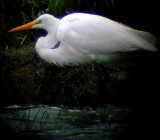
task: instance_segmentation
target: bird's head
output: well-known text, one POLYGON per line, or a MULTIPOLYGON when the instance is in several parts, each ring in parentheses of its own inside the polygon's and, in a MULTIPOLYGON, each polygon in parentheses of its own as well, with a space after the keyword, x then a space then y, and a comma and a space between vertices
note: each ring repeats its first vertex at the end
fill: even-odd
POLYGON ((57 19, 51 15, 47 14, 44 14, 38 17, 38 18, 33 21, 28 23, 14 28, 8 31, 11 32, 15 32, 24 30, 29 29, 38 29, 36 28, 41 29, 47 29, 48 26, 52 24, 52 27, 55 20, 56 22, 57 19))

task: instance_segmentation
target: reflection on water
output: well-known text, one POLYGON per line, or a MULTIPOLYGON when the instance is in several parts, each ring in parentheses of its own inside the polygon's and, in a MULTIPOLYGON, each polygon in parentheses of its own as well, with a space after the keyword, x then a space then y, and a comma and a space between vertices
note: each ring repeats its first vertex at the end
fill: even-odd
POLYGON ((117 140, 123 138, 131 138, 135 134, 134 130, 135 126, 135 117, 134 119, 135 112, 133 108, 129 107, 109 105, 107 107, 94 109, 90 108, 83 109, 81 110, 77 109, 73 109, 62 107, 49 106, 45 105, 20 107, 22 106, 13 105, 6 107, 1 110, 0 118, 1 130, 1 134, 11 134, 14 138, 33 139, 39 139, 70 140, 78 140, 76 139, 85 140, 100 140, 98 139, 117 140))

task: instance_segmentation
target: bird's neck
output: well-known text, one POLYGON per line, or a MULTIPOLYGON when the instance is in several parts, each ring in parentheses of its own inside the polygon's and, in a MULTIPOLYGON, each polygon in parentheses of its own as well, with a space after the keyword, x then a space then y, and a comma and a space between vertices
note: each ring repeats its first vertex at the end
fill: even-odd
POLYGON ((53 21, 55 22, 48 25, 43 29, 46 30, 48 34, 46 36, 42 37, 39 38, 36 44, 36 49, 39 54, 40 50, 48 49, 52 49, 58 42, 57 37, 58 20, 55 20, 57 21, 53 21))
POLYGON ((59 27, 59 19, 55 18, 54 18, 52 22, 49 23, 51 24, 49 24, 44 28, 48 33, 49 34, 54 36, 55 34, 56 36, 58 25, 59 27))
POLYGON ((54 47, 52 46, 56 45, 57 41, 58 43, 57 36, 57 30, 59 23, 59 22, 57 19, 55 22, 54 20, 54 24, 51 24, 47 26, 45 30, 48 32, 48 33, 45 38, 45 40, 48 42, 52 44, 50 44, 51 46, 49 47, 54 47))
POLYGON ((48 44, 48 48, 52 48, 56 45, 58 41, 56 37, 56 31, 53 35, 53 32, 52 34, 48 33, 48 35, 44 38, 46 43, 48 44))

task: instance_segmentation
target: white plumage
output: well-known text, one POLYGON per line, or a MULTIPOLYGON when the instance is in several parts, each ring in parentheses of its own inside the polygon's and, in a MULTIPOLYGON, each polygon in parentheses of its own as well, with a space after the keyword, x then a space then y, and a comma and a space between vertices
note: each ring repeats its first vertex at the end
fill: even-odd
MULTIPOLYGON (((66 16, 61 19, 58 19, 48 14, 44 14, 39 17, 34 21, 27 28, 40 28, 45 30, 49 33, 44 37, 40 37, 36 44, 36 50, 41 57, 49 62, 53 62, 60 65, 91 62, 94 61, 102 62, 103 61, 109 61, 113 59, 118 54, 122 52, 134 51, 141 49, 151 51, 156 51, 155 45, 156 41, 155 37, 151 33, 136 30, 104 17, 96 15, 81 13, 71 14, 66 16)), ((10 30, 10 32, 18 31, 19 30, 25 29, 27 24, 10 30)))

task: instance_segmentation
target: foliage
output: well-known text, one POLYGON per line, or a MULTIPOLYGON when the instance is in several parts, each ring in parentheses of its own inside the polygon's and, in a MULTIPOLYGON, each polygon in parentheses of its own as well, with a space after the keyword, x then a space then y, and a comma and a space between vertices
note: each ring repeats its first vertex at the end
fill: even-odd
POLYGON ((1 15, 0 22, 0 39, 4 38, 0 46, 0 49, 4 51, 0 53, 4 57, 1 57, 0 62, 5 58, 6 60, 1 65, 0 69, 2 73, 1 77, 1 81, 5 81, 0 84, 1 87, 6 87, 1 91, 1 95, 2 99, 7 99, 8 96, 12 97, 5 103, 31 103, 36 101, 40 102, 58 104, 71 104, 80 105, 83 100, 87 100, 85 98, 91 99, 92 104, 96 99, 97 95, 96 95, 99 91, 99 86, 100 81, 99 76, 94 74, 93 67, 92 65, 87 66, 89 67, 84 66, 61 68, 50 65, 45 64, 38 59, 34 57, 34 53, 27 50, 32 50, 32 48, 28 49, 24 45, 29 43, 34 40, 38 33, 33 31, 32 32, 26 31, 13 34, 6 34, 6 31, 14 27, 28 22, 33 20, 39 15, 46 12, 51 13, 60 18, 64 15, 74 12, 90 12, 103 14, 107 11, 112 11, 114 0, 92 0, 94 1, 86 0, 32 0, 16 0, 12 1, 8 0, 0 0, 0 17, 1 15), (18 46, 23 46, 23 47, 16 48, 18 46))
MULTIPOLYGON (((37 103, 60 104, 80 106, 88 106, 90 105, 95 106, 110 103, 110 101, 117 101, 121 102, 126 95, 130 96, 130 92, 135 93, 131 84, 135 85, 137 76, 135 78, 135 82, 131 83, 129 87, 134 91, 127 90, 127 86, 130 81, 130 76, 135 66, 134 63, 115 65, 104 66, 100 65, 86 65, 74 67, 59 67, 49 64, 44 63, 34 52, 32 47, 35 44, 30 45, 30 43, 36 40, 36 36, 40 33, 36 31, 26 31, 13 34, 8 34, 7 31, 12 28, 33 20, 39 15, 46 12, 50 13, 60 18, 67 14, 75 12, 82 12, 93 13, 106 16, 124 23, 130 23, 127 25, 132 25, 146 29, 146 28, 154 31, 153 26, 148 27, 153 24, 155 20, 148 20, 148 16, 144 21, 144 15, 150 15, 150 11, 149 9, 151 2, 147 8, 143 3, 143 7, 147 10, 141 10, 140 1, 132 1, 106 0, 13 0, 1 0, 0 3, 0 82, 0 94, 1 98, 0 101, 2 105, 4 101, 7 104, 19 103, 20 104, 37 103), (120 100, 119 97, 120 91, 123 91, 124 96, 120 100), (138 10, 137 6, 139 6, 138 10)), ((148 70, 148 62, 145 68, 140 67, 144 70, 138 76, 144 75, 142 79, 146 77, 144 71, 148 70)), ((139 65, 141 65, 138 58, 137 58, 139 65)), ((155 27, 156 33, 158 29, 155 27)))
POLYGON ((98 13, 102 15, 104 15, 108 13, 108 15, 114 15, 113 13, 114 0, 92 0, 94 1, 86 0, 42 0, 21 0, 23 1, 17 0, 12 1, 8 0, 1 0, 0 3, 0 11, 1 9, 0 16, 0 39, 4 37, 3 41, 0 46, 1 49, 5 49, 7 47, 5 46, 10 47, 19 46, 19 44, 26 43, 26 44, 34 40, 35 40, 35 36, 37 36, 37 32, 31 32, 27 31, 14 34, 15 35, 6 34, 6 30, 7 31, 12 28, 17 26, 28 22, 33 20, 34 19, 39 15, 43 13, 51 13, 60 18, 65 15, 69 13, 76 12, 87 12, 98 13), (23 41, 24 37, 26 39, 23 41))
POLYGON ((4 53, 2 58, 0 58, 0 62, 4 59, 3 63, 0 68, 1 73, 0 77, 2 82, 0 85, 1 93, 0 91, 1 101, 0 99, 1 105, 5 100, 5 104, 32 104, 39 103, 59 105, 64 105, 81 107, 86 106, 98 106, 115 101, 119 100, 119 91, 125 88, 126 81, 128 81, 130 75, 129 71, 132 71, 134 64, 130 63, 126 63, 105 66, 97 64, 98 65, 89 64, 78 66, 71 67, 71 66, 64 67, 60 67, 50 64, 46 63, 38 57, 34 52, 32 48, 33 44, 29 44, 16 49, 13 49, 9 51, 4 53), (124 69, 127 65, 128 69, 124 69), (114 100, 110 99, 114 96, 114 100))

